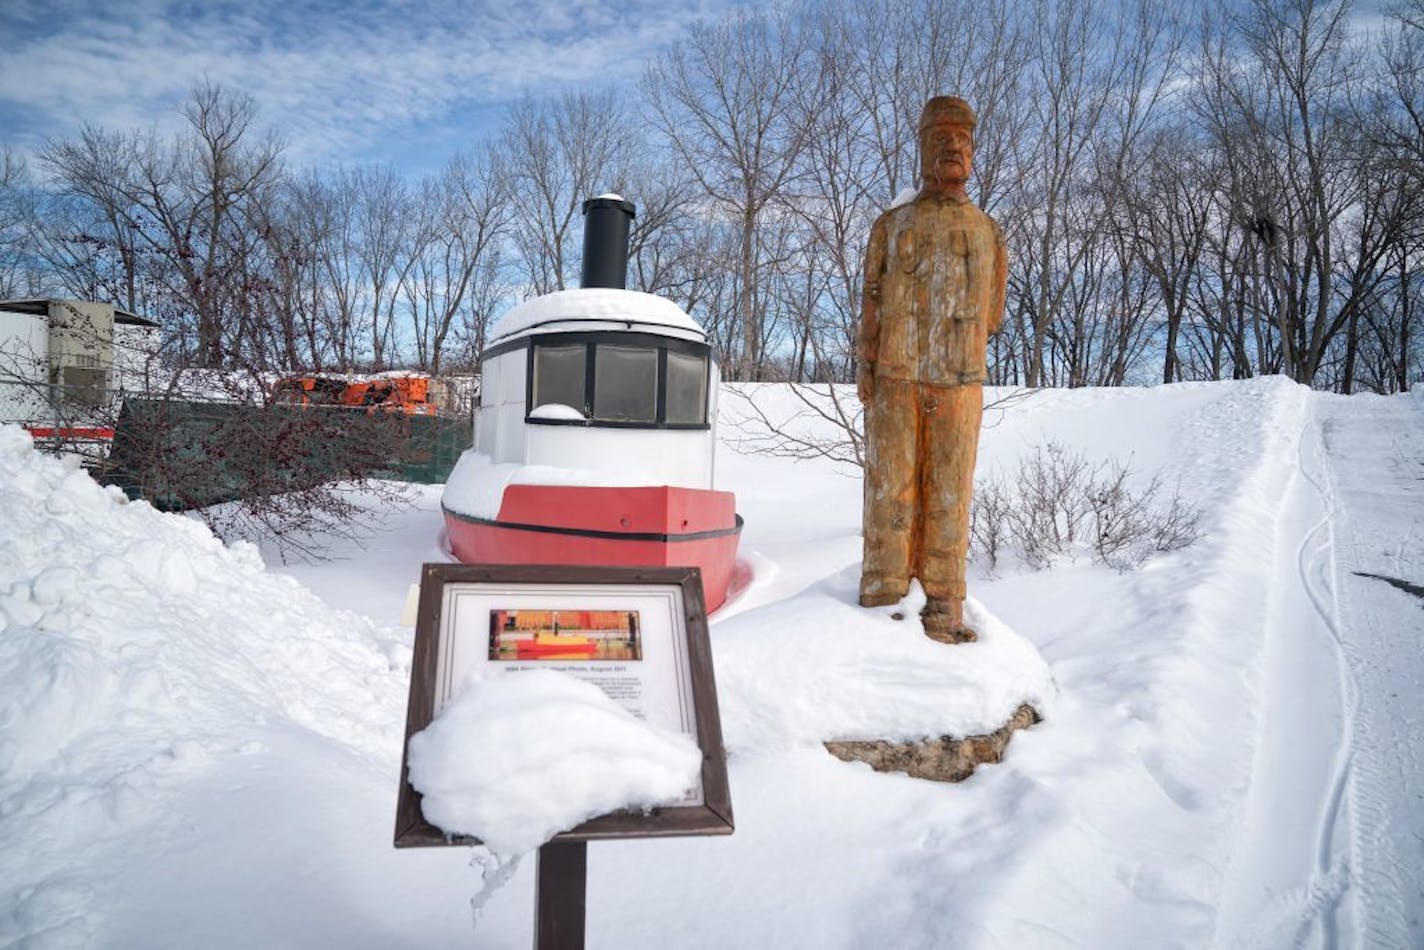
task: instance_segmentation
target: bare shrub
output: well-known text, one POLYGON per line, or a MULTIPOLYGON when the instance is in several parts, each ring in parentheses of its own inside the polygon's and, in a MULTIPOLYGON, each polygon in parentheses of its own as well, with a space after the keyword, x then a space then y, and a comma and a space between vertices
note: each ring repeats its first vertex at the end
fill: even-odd
POLYGON ((1054 556, 1065 553, 1079 538, 1081 524, 1089 510, 1085 497, 1095 474, 1081 455, 1073 454, 1055 443, 1036 447, 1033 454, 1021 460, 1016 481, 1018 492, 1007 515, 1008 525, 1025 561, 1037 570, 1047 567, 1054 556))
POLYGON ((1153 523, 1152 504, 1161 484, 1155 477, 1141 493, 1135 494, 1126 486, 1130 470, 1125 463, 1113 462, 1105 466, 1106 474, 1096 478, 1086 495, 1087 504, 1092 516, 1094 528, 1093 547, 1097 560, 1122 572, 1137 568, 1152 552, 1151 538, 1153 523))
POLYGON ((1041 505, 1043 495, 1020 495, 1014 497, 1007 515, 1007 522, 1011 536, 1023 561, 1036 571, 1049 567, 1055 554, 1062 553, 1062 548, 1051 528, 1052 520, 1041 505))
POLYGON ((738 387, 725 387, 721 396, 738 408, 733 412, 718 421, 736 434, 737 450, 747 453, 794 459, 826 459, 860 468, 864 466, 863 408, 855 396, 852 387, 841 384, 792 384, 788 386, 798 405, 789 415, 779 416, 769 412, 764 400, 757 400, 757 390, 738 387))
MULTIPOLYGON (((125 387, 113 387, 97 405, 76 403, 64 386, 50 384, 47 376, 19 380, 33 406, 31 429, 83 432, 106 429, 113 433, 112 443, 65 435, 36 440, 45 451, 79 453, 97 480, 117 486, 163 510, 190 512, 225 540, 270 538, 281 553, 319 559, 323 547, 338 538, 357 536, 381 509, 402 505, 411 492, 395 479, 410 446, 409 419, 395 414, 365 413, 358 409, 269 405, 267 377, 256 370, 176 370, 162 366, 155 355, 125 387)), ((11 365, 0 351, 0 376, 11 365)))
POLYGON ((972 552, 986 559, 991 572, 997 565, 1000 554, 1009 537, 1009 518, 1012 508, 1012 498, 1001 476, 996 472, 988 481, 976 487, 971 509, 970 540, 972 552))
POLYGON ((1152 533, 1152 542, 1156 551, 1163 552, 1178 550, 1189 546, 1201 537, 1201 531, 1199 526, 1200 512, 1181 498, 1179 493, 1174 493, 1167 510, 1155 518, 1152 533))
POLYGON ((335 538, 356 536, 371 511, 399 506, 409 498, 409 490, 395 478, 407 443, 409 420, 404 416, 336 407, 265 406, 255 402, 163 398, 127 400, 117 424, 114 447, 100 476, 164 510, 192 512, 223 539, 269 537, 284 556, 321 557, 321 547, 335 538))
MULTIPOLYGON (((862 469, 865 465, 864 408, 854 393, 854 385, 791 383, 788 390, 799 405, 788 414, 772 412, 762 394, 781 390, 781 386, 726 386, 720 391, 724 403, 718 423, 724 433, 731 433, 738 452, 803 460, 825 459, 862 469)), ((1036 393, 1028 389, 999 390, 983 407, 985 429, 994 428, 1003 418, 1005 413, 1036 393)))
POLYGON ((1199 511, 1175 493, 1165 505, 1161 502, 1162 480, 1154 476, 1142 489, 1132 490, 1130 465, 1113 460, 1093 465, 1082 455, 1050 441, 1022 459, 1011 485, 996 474, 977 487, 971 509, 971 542, 975 554, 986 559, 992 571, 1007 545, 1011 544, 1025 564, 1037 571, 1049 567, 1055 558, 1086 548, 1098 562, 1122 572, 1135 569, 1154 553, 1182 549, 1200 538, 1199 511))

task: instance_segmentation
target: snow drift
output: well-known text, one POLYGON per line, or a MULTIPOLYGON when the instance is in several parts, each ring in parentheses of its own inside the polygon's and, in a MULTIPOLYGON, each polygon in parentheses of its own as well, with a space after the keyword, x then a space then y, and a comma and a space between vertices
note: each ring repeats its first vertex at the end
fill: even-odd
MULTIPOLYGON (((718 487, 738 492, 753 583, 710 624, 738 831, 730 837, 594 843, 589 849, 589 945, 624 947, 1271 947, 1316 944, 1418 946, 1424 863, 1408 847, 1424 826, 1415 771, 1397 767, 1418 757, 1418 599, 1372 576, 1419 580, 1417 473, 1424 446, 1419 397, 1327 397, 1279 379, 1138 389, 1046 391, 986 417, 979 472, 1014 471, 1018 459, 1048 441, 1161 478, 1202 510, 1203 539, 1127 574, 1067 560, 1042 573, 1002 564, 997 577, 971 572, 974 622, 1018 631, 1045 662, 1052 684, 1005 652, 1027 693, 1046 687, 1047 721, 1015 735, 1004 761, 950 787, 837 761, 818 746, 824 732, 931 731, 997 717, 1010 698, 956 688, 1012 636, 924 655, 912 623, 853 607, 860 554, 858 473, 825 460, 791 460, 736 451, 757 423, 724 401, 718 487)), ((0 946, 529 946, 533 862, 492 898, 473 937, 467 901, 479 884, 463 848, 395 852, 390 841, 407 678, 408 634, 338 610, 345 603, 394 619, 442 523, 436 492, 395 518, 394 532, 337 550, 346 560, 291 568, 332 604, 261 568, 251 547, 225 548, 193 524, 121 501, 8 431, 0 433, 0 632, 0 946)), ((805 408, 783 386, 737 386, 781 419, 805 408)))
POLYGON ((267 751, 276 734, 311 734, 371 762, 387 762, 404 726, 391 712, 403 703, 409 652, 403 631, 378 628, 366 618, 332 609, 291 579, 268 572, 251 544, 224 545, 201 524, 128 501, 117 488, 101 488, 81 470, 35 452, 23 429, 0 426, 0 729, 0 838, 6 842, 7 868, 0 886, 0 943, 41 936, 60 945, 94 945, 107 933, 104 919, 113 906, 96 895, 114 885, 115 869, 93 859, 94 850, 144 838, 170 819, 165 814, 174 791, 228 762, 267 751))

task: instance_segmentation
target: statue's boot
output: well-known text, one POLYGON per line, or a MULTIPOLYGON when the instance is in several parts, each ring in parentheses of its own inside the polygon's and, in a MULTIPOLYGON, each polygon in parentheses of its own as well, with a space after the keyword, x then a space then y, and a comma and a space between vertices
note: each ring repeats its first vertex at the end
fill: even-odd
POLYGON ((859 600, 860 605, 867 608, 893 605, 903 600, 908 592, 908 582, 894 583, 875 575, 865 575, 862 579, 860 587, 859 600))
POLYGON ((925 634, 931 639, 941 643, 952 644, 972 642, 977 640, 977 633, 972 629, 964 625, 962 612, 963 600, 947 598, 930 598, 921 613, 921 617, 925 634))

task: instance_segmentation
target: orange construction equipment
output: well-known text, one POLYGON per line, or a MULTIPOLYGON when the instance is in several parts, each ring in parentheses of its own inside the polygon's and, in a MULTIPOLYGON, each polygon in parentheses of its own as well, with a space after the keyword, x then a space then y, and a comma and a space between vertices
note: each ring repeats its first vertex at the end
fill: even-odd
POLYGON ((437 409, 429 400, 429 377, 401 375, 375 378, 349 384, 341 399, 344 405, 372 409, 376 408, 413 415, 434 415, 437 409))
POLYGON ((318 375, 291 376, 280 380, 273 386, 273 401, 304 406, 315 405, 341 405, 343 395, 348 385, 347 381, 338 377, 318 375))
POLYGON ((414 375, 399 375, 368 377, 354 380, 335 376, 313 374, 285 377, 274 386, 273 395, 275 401, 305 406, 316 405, 341 406, 402 413, 409 415, 436 415, 437 409, 432 397, 429 377, 414 375))

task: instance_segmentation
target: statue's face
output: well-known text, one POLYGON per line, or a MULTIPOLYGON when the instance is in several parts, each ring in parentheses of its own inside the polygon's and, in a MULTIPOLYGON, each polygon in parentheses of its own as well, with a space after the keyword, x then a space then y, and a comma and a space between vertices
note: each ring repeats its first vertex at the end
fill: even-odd
POLYGON ((973 150, 972 128, 962 124, 946 122, 938 122, 930 125, 922 132, 920 141, 921 159, 921 177, 923 186, 930 191, 958 190, 964 186, 970 175, 973 150))

